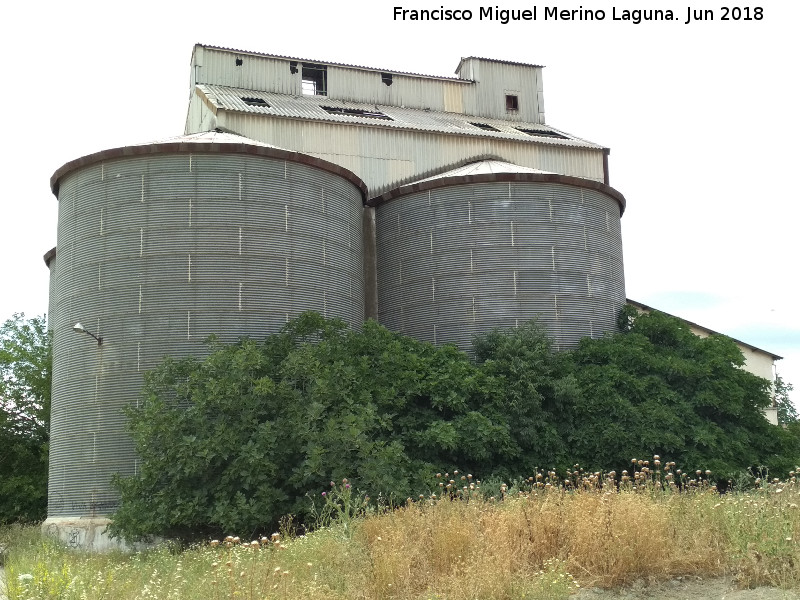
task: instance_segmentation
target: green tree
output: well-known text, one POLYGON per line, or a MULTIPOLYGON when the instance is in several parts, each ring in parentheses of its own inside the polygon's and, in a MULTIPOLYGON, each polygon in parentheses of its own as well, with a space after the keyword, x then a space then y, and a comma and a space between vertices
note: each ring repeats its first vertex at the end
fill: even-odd
POLYGON ((792 384, 784 381, 780 375, 777 375, 774 384, 774 397, 778 412, 778 422, 783 425, 798 422, 800 418, 796 407, 789 396, 791 391, 794 389, 792 384))
POLYGON ((347 329, 343 324, 307 312, 261 344, 248 339, 231 346, 213 345, 207 359, 170 360, 146 377, 143 400, 128 413, 132 437, 142 459, 137 477, 117 480, 122 505, 114 518, 113 532, 131 538, 152 534, 190 536, 227 532, 246 533, 269 530, 284 513, 302 516, 308 506, 307 493, 318 494, 329 488, 329 481, 348 478, 354 486, 401 502, 424 489, 436 470, 497 466, 515 447, 506 419, 479 411, 494 383, 466 355, 452 346, 437 347, 391 332, 371 321, 358 330, 347 329))
POLYGON ((503 450, 503 458, 490 467, 494 474, 509 477, 518 477, 537 467, 548 467, 570 461, 570 451, 564 441, 572 425, 565 417, 567 408, 574 403, 579 392, 576 379, 563 365, 563 357, 553 352, 551 341, 538 323, 534 320, 515 328, 493 330, 476 338, 473 344, 475 359, 489 382, 493 392, 484 395, 479 411, 493 420, 504 424, 508 432, 509 442, 503 450))
POLYGON ((568 357, 581 390, 581 399, 573 405, 572 416, 574 425, 567 441, 577 459, 588 466, 610 468, 624 465, 634 457, 647 457, 657 453, 666 456, 687 468, 709 469, 724 477, 752 466, 765 465, 780 470, 797 458, 794 443, 766 420, 762 410, 771 403, 769 382, 742 369, 744 360, 736 344, 728 337, 716 335, 704 338, 694 335, 683 321, 658 312, 636 316, 628 310, 620 314, 621 333, 599 339, 584 339, 568 357))
POLYGON ((46 515, 48 447, 49 433, 52 355, 50 338, 44 317, 25 318, 24 314, 17 314, 0 325, 0 441, 3 450, 0 454, 0 522, 42 520, 46 515))

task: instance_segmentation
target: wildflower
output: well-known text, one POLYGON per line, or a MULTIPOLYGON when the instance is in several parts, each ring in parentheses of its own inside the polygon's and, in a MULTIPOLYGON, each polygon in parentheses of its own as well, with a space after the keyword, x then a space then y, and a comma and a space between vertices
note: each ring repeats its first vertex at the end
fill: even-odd
POLYGON ((27 574, 22 574, 18 576, 18 581, 23 582, 23 583, 29 581, 33 580, 33 574, 29 574, 25 573, 27 574))
POLYGON ((209 544, 212 547, 216 547, 220 544, 219 540, 214 539, 216 540, 211 540, 209 544))
POLYGON ((345 484, 345 488, 348 489, 350 489, 351 485, 348 483, 349 484, 345 484))
POLYGON ((321 495, 324 497, 326 496, 326 492, 324 490, 321 495))

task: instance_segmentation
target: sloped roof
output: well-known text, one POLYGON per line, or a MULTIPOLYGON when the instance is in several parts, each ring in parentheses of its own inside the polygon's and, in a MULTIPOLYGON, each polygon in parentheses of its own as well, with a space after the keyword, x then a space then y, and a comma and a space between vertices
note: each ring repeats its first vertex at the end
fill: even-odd
POLYGON ((470 163, 442 173, 412 182, 418 183, 442 178, 488 174, 511 173, 536 173, 543 174, 552 172, 518 165, 505 161, 491 159, 487 159, 470 163))
POLYGON ((748 343, 728 335, 718 332, 707 327, 688 320, 679 316, 667 312, 647 305, 637 301, 627 298, 626 303, 641 311, 646 312, 656 311, 678 319, 688 325, 704 332, 708 335, 724 335, 732 340, 739 345, 747 348, 755 352, 759 352, 768 355, 774 360, 780 360, 784 358, 769 351, 752 345, 748 343))
POLYGON ((484 158, 436 174, 423 179, 408 182, 367 201, 367 206, 377 206, 394 199, 409 194, 462 183, 519 182, 530 182, 563 184, 597 190, 612 197, 619 205, 621 216, 625 209, 626 201, 623 195, 606 184, 591 180, 525 167, 493 158, 484 158))
POLYGON ((57 197, 61 178, 71 171, 106 160, 126 157, 166 153, 221 152, 256 155, 302 163, 336 174, 350 181, 361 191, 363 200, 367 200, 367 188, 365 183, 348 169, 323 159, 258 141, 239 135, 218 130, 175 136, 155 141, 108 149, 84 156, 66 163, 54 172, 50 181, 51 189, 57 197))
POLYGON ((266 116, 373 126, 394 129, 400 129, 509 140, 518 142, 601 149, 605 147, 566 133, 546 125, 473 116, 457 113, 335 100, 324 96, 296 96, 199 83, 196 88, 200 96, 216 109, 226 110, 266 116), (330 112, 323 107, 335 110, 362 111, 369 113, 381 113, 389 118, 378 118, 330 112), (488 131, 472 123, 479 123, 493 128, 498 131, 488 131), (253 99, 264 101, 266 105, 254 104, 253 99))
POLYGON ((278 149, 283 150, 288 150, 275 145, 264 143, 241 135, 215 130, 210 131, 174 136, 153 141, 136 144, 131 144, 131 146, 148 146, 166 144, 206 144, 210 143, 219 144, 244 144, 278 149))

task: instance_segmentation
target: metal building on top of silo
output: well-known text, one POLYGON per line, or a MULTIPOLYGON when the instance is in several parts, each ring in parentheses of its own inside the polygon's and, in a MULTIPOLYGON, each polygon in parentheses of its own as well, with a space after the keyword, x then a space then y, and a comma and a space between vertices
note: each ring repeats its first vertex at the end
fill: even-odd
POLYGON ((559 349, 573 348, 582 337, 595 337, 614 329, 617 313, 625 303, 625 296, 620 219, 626 203, 622 195, 603 183, 522 167, 500 160, 477 161, 398 188, 369 201, 376 210, 376 233, 379 321, 391 329, 438 344, 454 343, 467 351, 475 335, 499 327, 514 327, 530 319, 537 319, 559 349))
POLYGON ((87 517, 100 523, 117 508, 118 499, 110 484, 113 474, 135 474, 137 459, 125 427, 124 407, 138 401, 144 372, 157 366, 164 358, 204 355, 208 335, 230 343, 242 337, 261 338, 280 329, 290 319, 309 309, 359 326, 364 318, 362 215, 366 189, 362 181, 346 169, 319 159, 226 133, 207 132, 141 145, 106 150, 72 161, 56 171, 50 182, 59 202, 57 246, 45 256, 51 271, 51 328, 53 332, 53 376, 48 525, 85 519, 79 533, 86 538, 99 533, 85 527, 87 517), (72 330, 78 324, 93 337, 72 330))

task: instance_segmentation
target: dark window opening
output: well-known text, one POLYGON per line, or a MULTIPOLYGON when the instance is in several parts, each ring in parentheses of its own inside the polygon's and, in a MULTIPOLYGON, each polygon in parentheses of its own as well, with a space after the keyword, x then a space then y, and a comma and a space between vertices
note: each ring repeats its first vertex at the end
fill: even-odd
POLYGON ((500 130, 490 125, 484 123, 470 122, 470 124, 483 130, 488 131, 496 132, 500 132, 500 130))
POLYGON ((518 100, 518 96, 514 95, 506 95, 506 111, 518 111, 519 107, 518 100))
POLYGON ((298 71, 297 65, 297 61, 290 61, 290 73, 295 75, 298 71))
POLYGON ((555 132, 547 130, 534 130, 519 128, 516 129, 519 131, 525 133, 531 136, 547 137, 561 139, 570 139, 565 136, 555 132))
POLYGON ((327 95, 327 66, 308 63, 302 64, 302 93, 305 95, 327 95))
POLYGON ((388 86, 391 86, 393 81, 393 77, 392 73, 382 73, 381 75, 381 79, 384 84, 388 86))
POLYGON ((242 100, 247 104, 251 106, 258 106, 265 107, 269 108, 270 106, 266 101, 260 98, 250 97, 241 97, 242 100))
POLYGON ((243 64, 243 59, 241 58, 236 58, 235 61, 235 66, 242 66, 243 64))
POLYGON ((393 120, 392 118, 379 111, 372 111, 357 109, 323 106, 320 107, 330 114, 338 114, 350 116, 379 119, 388 120, 393 120))

